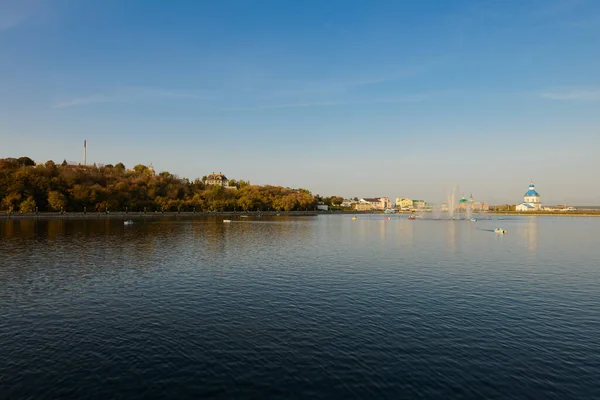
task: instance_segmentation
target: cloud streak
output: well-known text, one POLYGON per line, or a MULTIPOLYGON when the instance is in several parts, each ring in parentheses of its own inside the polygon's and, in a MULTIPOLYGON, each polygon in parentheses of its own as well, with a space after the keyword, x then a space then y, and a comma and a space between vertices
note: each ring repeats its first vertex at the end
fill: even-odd
POLYGON ((170 90, 151 88, 125 87, 113 90, 109 92, 89 95, 88 96, 76 97, 59 101, 53 104, 51 108, 65 108, 104 103, 127 103, 164 98, 178 98, 201 99, 205 99, 207 95, 193 92, 170 90))
POLYGON ((356 77, 337 81, 333 80, 327 81, 317 81, 287 82, 282 85, 290 86, 288 90, 284 91, 276 91, 275 95, 299 95, 313 93, 323 93, 321 94, 340 92, 347 92, 358 88, 397 81, 417 75, 422 72, 422 68, 408 68, 399 70, 394 73, 378 76, 356 77))
POLYGON ((37 19, 46 17, 49 10, 48 3, 46 0, 0 0, 0 32, 11 30, 16 28, 32 19, 36 20, 37 19))
POLYGON ((251 107, 234 107, 221 109, 225 111, 241 111, 260 110, 281 109, 304 108, 326 107, 350 105, 383 103, 412 103, 424 101, 430 96, 426 94, 421 94, 419 95, 415 95, 392 98, 371 98, 356 100, 342 100, 320 101, 314 101, 266 105, 251 107))
POLYGON ((569 90, 571 91, 553 92, 545 92, 540 95, 542 98, 551 100, 574 101, 595 101, 600 100, 600 90, 569 90))
POLYGON ((8 11, 4 14, 0 7, 0 32, 9 30, 21 24, 26 20, 26 16, 21 13, 8 11))

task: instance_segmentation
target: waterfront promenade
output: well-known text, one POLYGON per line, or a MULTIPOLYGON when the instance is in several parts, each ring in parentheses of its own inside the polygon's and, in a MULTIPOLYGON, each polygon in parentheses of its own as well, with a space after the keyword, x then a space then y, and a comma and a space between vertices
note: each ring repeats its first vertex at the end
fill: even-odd
POLYGON ((247 216, 259 217, 262 216, 314 216, 318 213, 314 211, 289 211, 285 212, 269 211, 235 212, 173 212, 168 212, 89 212, 85 213, 81 212, 62 212, 16 213, 0 213, 0 219, 98 219, 104 219, 108 218, 113 219, 153 218, 170 217, 186 218, 203 217, 222 217, 247 216))
MULTIPOLYGON (((274 216, 309 216, 338 214, 361 215, 384 215, 384 211, 360 211, 344 210, 322 211, 254 211, 242 212, 238 211, 208 212, 175 211, 161 212, 145 212, 141 211, 129 212, 66 212, 12 213, 4 212, 0 213, 0 219, 119 219, 176 217, 177 218, 218 217, 227 217, 246 216, 251 217, 274 216)), ((515 216, 538 216, 583 217, 600 217, 600 210, 576 210, 578 211, 560 212, 539 211, 535 212, 491 211, 483 213, 472 213, 471 216, 478 217, 486 215, 515 216)), ((402 215, 407 216, 413 214, 440 215, 429 211, 422 212, 418 211, 414 212, 405 211, 387 215, 402 215)), ((459 218, 466 217, 466 213, 455 213, 454 216, 459 218)))

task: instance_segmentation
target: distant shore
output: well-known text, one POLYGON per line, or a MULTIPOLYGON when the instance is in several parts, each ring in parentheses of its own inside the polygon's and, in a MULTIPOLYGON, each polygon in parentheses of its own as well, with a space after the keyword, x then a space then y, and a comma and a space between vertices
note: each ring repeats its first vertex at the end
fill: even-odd
MULTIPOLYGON (((153 212, 90 212, 86 213, 80 212, 62 212, 16 213, 0 213, 0 220, 5 219, 124 219, 155 218, 170 217, 185 218, 208 217, 238 217, 245 216, 250 217, 273 216, 300 216, 335 215, 395 215, 393 214, 386 214, 382 211, 363 211, 341 210, 332 210, 330 211, 262 211, 242 212, 238 211, 234 212, 153 212)), ((600 211, 542 212, 487 211, 482 213, 477 212, 470 214, 473 218, 487 215, 516 216, 548 216, 571 217, 600 217, 600 211)), ((428 215, 446 215, 449 213, 417 212, 402 211, 394 214, 398 215, 424 214, 428 215)), ((466 213, 453 213, 457 217, 467 217, 466 213)))
MULTIPOLYGON (((488 215, 517 216, 585 216, 600 217, 600 210, 596 211, 573 211, 565 212, 557 211, 553 212, 547 211, 531 211, 527 212, 507 211, 495 211, 473 212, 469 215, 473 217, 488 215)), ((391 214, 387 214, 383 211, 360 211, 344 210, 342 211, 320 211, 319 214, 350 214, 363 215, 376 214, 385 215, 409 215, 413 214, 420 215, 448 215, 448 212, 417 211, 403 211, 391 214)), ((465 217, 468 215, 464 212, 456 212, 452 215, 465 217)))
POLYGON ((90 212, 86 213, 80 212, 62 212, 16 213, 4 213, 0 214, 0 220, 5 219, 121 219, 125 220, 130 219, 172 217, 190 218, 199 217, 211 217, 258 216, 275 216, 279 215, 286 216, 315 216, 319 214, 314 211, 290 211, 286 212, 268 211, 241 212, 236 212, 142 212, 111 212, 107 213, 101 212, 90 212))

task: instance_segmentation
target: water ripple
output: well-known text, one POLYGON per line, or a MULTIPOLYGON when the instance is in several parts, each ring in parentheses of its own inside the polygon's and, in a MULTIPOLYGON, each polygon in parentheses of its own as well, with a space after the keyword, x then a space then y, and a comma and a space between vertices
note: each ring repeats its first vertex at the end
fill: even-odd
POLYGON ((600 219, 517 218, 504 222, 510 233, 501 237, 491 233, 493 221, 479 221, 477 227, 465 221, 413 221, 368 219, 352 221, 345 216, 309 218, 285 218, 224 224, 218 219, 140 221, 127 230, 117 221, 0 221, 0 354, 0 393, 7 398, 418 398, 600 398, 600 335, 600 252, 593 242, 600 232, 600 219))

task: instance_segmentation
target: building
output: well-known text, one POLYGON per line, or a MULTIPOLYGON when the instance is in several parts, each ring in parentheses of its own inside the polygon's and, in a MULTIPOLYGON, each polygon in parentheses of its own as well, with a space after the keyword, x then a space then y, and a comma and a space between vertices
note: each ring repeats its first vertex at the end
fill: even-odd
POLYGON ((344 199, 341 205, 342 207, 349 208, 353 207, 358 202, 357 200, 349 199, 344 199))
POLYGON ((473 211, 488 211, 490 210, 490 206, 489 204, 477 201, 474 201, 471 206, 473 211))
POLYGON ((396 198, 396 208, 403 210, 409 210, 413 208, 413 200, 406 198, 396 198))
POLYGON ((525 193, 524 198, 524 202, 516 206, 516 211, 538 211, 542 209, 542 206, 540 201, 540 197, 539 193, 535 190, 535 186, 531 180, 529 187, 529 190, 525 193))
POLYGON ((391 208, 391 202, 389 198, 385 197, 380 197, 378 198, 362 198, 359 203, 362 202, 366 202, 371 204, 375 210, 384 210, 390 208, 391 208))
POLYGON ((425 209, 425 205, 426 205, 424 200, 413 200, 413 208, 416 209, 425 209))
POLYGON ((359 201, 354 203, 353 206, 356 211, 370 211, 374 209, 374 207, 372 203, 367 201, 364 199, 360 199, 359 201))
POLYGON ((221 173, 217 174, 213 173, 209 175, 208 176, 205 182, 206 185, 219 186, 228 187, 229 180, 227 179, 225 175, 221 173))
POLYGON ((459 210, 467 210, 469 203, 470 205, 473 201, 472 195, 471 194, 470 199, 466 199, 464 195, 464 193, 462 197, 459 201, 458 206, 459 210))

